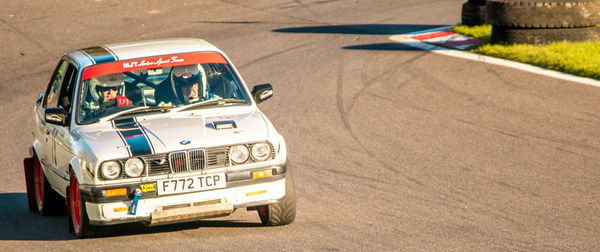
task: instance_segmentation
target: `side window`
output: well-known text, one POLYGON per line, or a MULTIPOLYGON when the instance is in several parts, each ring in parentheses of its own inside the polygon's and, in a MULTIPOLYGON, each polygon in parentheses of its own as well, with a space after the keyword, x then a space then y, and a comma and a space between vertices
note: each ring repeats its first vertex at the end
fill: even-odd
POLYGON ((73 100, 73 91, 75 86, 77 74, 77 69, 73 64, 69 63, 66 69, 64 80, 62 85, 62 89, 58 105, 63 108, 68 112, 70 111, 73 100))
POLYGON ((63 81, 67 65, 67 61, 62 60, 58 65, 49 83, 44 100, 43 107, 48 108, 54 108, 58 106, 60 92, 60 88, 63 81))

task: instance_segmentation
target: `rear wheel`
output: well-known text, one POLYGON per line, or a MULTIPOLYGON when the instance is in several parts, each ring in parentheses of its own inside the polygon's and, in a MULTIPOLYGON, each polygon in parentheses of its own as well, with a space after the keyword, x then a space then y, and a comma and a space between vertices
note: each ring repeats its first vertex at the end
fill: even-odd
POLYGON ((270 204, 257 207, 258 213, 260 218, 263 225, 268 226, 275 226, 286 225, 291 223, 295 220, 296 210, 296 200, 295 195, 294 182, 293 177, 288 164, 288 172, 286 176, 285 185, 286 196, 278 203, 270 204))
POLYGON ((34 168, 34 178, 35 200, 39 213, 44 216, 50 215, 54 215, 60 213, 64 211, 64 204, 62 199, 51 187, 44 173, 40 162, 36 155, 34 158, 33 162, 34 168))
POLYGON ((92 237, 95 235, 94 231, 93 226, 89 224, 89 220, 87 215, 87 211, 85 205, 85 201, 81 198, 81 194, 79 190, 79 184, 76 176, 72 173, 70 180, 70 184, 67 191, 68 195, 69 217, 70 223, 72 226, 72 230, 74 231, 77 238, 83 238, 92 237))

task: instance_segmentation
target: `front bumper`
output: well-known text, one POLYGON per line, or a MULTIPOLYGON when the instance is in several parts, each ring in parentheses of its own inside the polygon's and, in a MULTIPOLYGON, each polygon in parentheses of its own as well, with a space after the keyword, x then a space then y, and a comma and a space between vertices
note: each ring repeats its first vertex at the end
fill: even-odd
MULTIPOLYGON (((240 208, 270 204, 279 202, 285 195, 285 177, 287 173, 285 164, 273 168, 275 174, 270 177, 255 179, 248 177, 243 173, 227 173, 227 184, 225 188, 183 194, 159 196, 154 192, 144 193, 137 203, 137 210, 135 214, 128 213, 133 201, 129 196, 117 200, 98 196, 98 192, 103 188, 97 187, 83 188, 86 207, 90 224, 95 225, 110 225, 133 222, 144 222, 151 225, 158 224, 163 224, 224 216, 228 215, 236 209, 240 208)), ((128 186, 133 192, 140 184, 128 186)))

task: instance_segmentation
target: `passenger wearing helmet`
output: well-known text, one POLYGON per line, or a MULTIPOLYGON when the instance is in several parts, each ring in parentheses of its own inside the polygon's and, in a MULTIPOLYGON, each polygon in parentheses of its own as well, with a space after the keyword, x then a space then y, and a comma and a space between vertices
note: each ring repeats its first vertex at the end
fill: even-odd
POLYGON ((192 64, 194 65, 177 66, 172 69, 170 77, 171 83, 157 88, 157 102, 162 102, 167 103, 172 102, 175 104, 188 104, 196 102, 204 98, 205 82, 206 84, 204 70, 199 64, 192 64))
POLYGON ((96 78, 96 90, 98 94, 99 98, 100 106, 100 111, 111 107, 130 106, 132 105, 131 101, 126 97, 121 95, 125 93, 124 88, 124 79, 122 74, 113 74, 101 76, 96 78))

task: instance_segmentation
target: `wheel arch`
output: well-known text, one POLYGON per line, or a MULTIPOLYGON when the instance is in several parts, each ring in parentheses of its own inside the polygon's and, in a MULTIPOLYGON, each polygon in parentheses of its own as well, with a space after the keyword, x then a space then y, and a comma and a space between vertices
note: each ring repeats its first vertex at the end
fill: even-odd
POLYGON ((30 147, 29 152, 30 156, 33 157, 34 155, 40 157, 36 154, 41 153, 43 153, 43 148, 41 143, 36 139, 35 138, 32 147, 30 147))
POLYGON ((85 167, 85 162, 76 156, 73 156, 69 162, 69 174, 66 175, 70 178, 71 174, 72 174, 76 177, 80 184, 86 183, 84 184, 91 183, 93 180, 93 176, 85 167))

